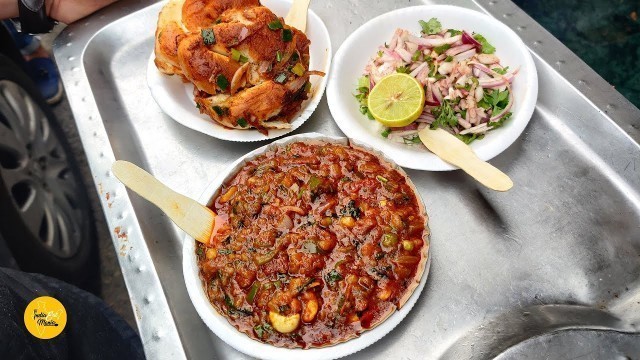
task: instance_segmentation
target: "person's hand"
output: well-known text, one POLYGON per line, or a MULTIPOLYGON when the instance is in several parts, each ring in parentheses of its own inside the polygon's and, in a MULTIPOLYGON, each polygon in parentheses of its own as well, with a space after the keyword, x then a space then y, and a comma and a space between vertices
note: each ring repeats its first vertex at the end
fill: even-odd
POLYGON ((71 23, 88 15, 107 5, 109 5, 117 0, 45 0, 48 16, 53 19, 67 24, 71 23))
MULTIPOLYGON (((55 20, 68 24, 80 19, 118 0, 45 0, 46 12, 49 17, 55 20)), ((0 20, 18 17, 18 0, 0 0, 0 20)))

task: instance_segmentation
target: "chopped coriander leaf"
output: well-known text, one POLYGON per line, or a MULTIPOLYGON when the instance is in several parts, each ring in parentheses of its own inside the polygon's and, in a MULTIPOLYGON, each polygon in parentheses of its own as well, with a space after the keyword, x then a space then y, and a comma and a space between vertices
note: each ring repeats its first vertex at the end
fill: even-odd
POLYGON ((282 34, 282 39, 284 42, 288 42, 292 41, 293 37, 293 34, 291 30, 289 29, 283 29, 282 34))
POLYGON ((325 281, 331 286, 335 286, 336 282, 343 279, 342 275, 335 269, 333 269, 325 275, 325 281))
POLYGON ((492 115, 496 115, 501 111, 508 105, 509 99, 509 92, 508 88, 503 91, 487 89, 484 94, 483 98, 478 102, 478 106, 483 108, 492 110, 492 115))
POLYGON ((496 50, 494 46, 491 45, 485 37, 479 34, 475 34, 474 36, 473 34, 473 38, 479 42, 480 42, 482 50, 482 53, 487 54, 493 54, 496 50))
POLYGON ((420 57, 420 55, 423 53, 419 50, 416 50, 412 57, 412 61, 418 61, 420 57))
POLYGON ((484 136, 484 134, 467 134, 463 135, 457 134, 455 136, 462 141, 467 144, 469 144, 475 140, 478 139, 478 140, 483 138, 484 136))
POLYGON ((282 52, 278 50, 276 53, 276 61, 280 62, 282 60, 283 56, 282 52))
POLYGON ((451 62, 453 60, 453 56, 447 56, 444 61, 447 62, 451 62))
POLYGON ((400 66, 402 67, 398 67, 396 70, 397 73, 406 73, 404 74, 410 73, 409 67, 407 66, 400 66))
POLYGON ((363 115, 367 115, 367 116, 370 120, 374 120, 375 119, 366 105, 361 105, 360 107, 360 111, 363 115))
POLYGON ((505 75, 507 72, 509 68, 509 66, 502 68, 493 68, 492 70, 497 73, 503 75, 505 75))
POLYGON ((271 30, 275 30, 282 29, 283 27, 283 26, 279 19, 273 21, 268 24, 268 28, 271 30))
POLYGON ((200 105, 198 102, 196 105, 197 110, 198 109, 200 109, 200 105))
POLYGON ((500 119, 494 122, 489 122, 488 125, 489 126, 492 128, 497 128, 503 126, 504 122, 508 120, 512 115, 512 112, 508 112, 500 119))
POLYGON ((379 50, 381 51, 378 51, 377 55, 378 53, 378 57, 382 57, 383 53, 383 51, 379 50))
POLYGON ((244 128, 248 126, 247 120, 242 117, 241 117, 237 119, 237 124, 242 127, 244 128))
POLYGON ((452 46, 449 44, 445 44, 443 45, 432 48, 434 49, 432 50, 438 54, 441 54, 450 48, 452 46))
POLYGON ((454 36, 462 34, 462 31, 453 29, 450 29, 446 31, 452 36, 454 36))
POLYGON ((254 331, 259 338, 263 338, 264 333, 264 329, 263 329, 262 325, 257 325, 253 327, 254 331))
POLYGON ((285 73, 279 73, 274 79, 274 81, 281 84, 285 82, 287 77, 285 73))
POLYGON ((216 40, 215 35, 212 29, 202 29, 201 31, 201 35, 203 39, 204 44, 207 45, 212 45, 216 43, 216 40))
POLYGON ((361 211, 359 207, 357 207, 354 200, 350 200, 347 204, 341 211, 341 215, 344 216, 350 216, 354 218, 359 218, 361 214, 361 211))
POLYGON ((421 24, 422 29, 422 33, 429 35, 438 33, 442 30, 442 26, 440 22, 435 18, 431 18, 430 20, 426 22, 422 20, 419 21, 420 26, 421 24))
POLYGON ((198 249, 196 251, 197 255, 202 255, 204 254, 204 250, 200 247, 198 247, 198 249))
POLYGON ((389 128, 384 128, 386 129, 381 132, 381 136, 385 138, 388 138, 389 133, 390 135, 391 129, 389 128))
POLYGON ((442 104, 438 107, 431 110, 436 119, 432 123, 430 127, 431 129, 435 129, 441 127, 454 127, 458 125, 458 121, 453 110, 450 105, 449 100, 444 100, 442 104))
POLYGON ((219 74, 216 78, 216 83, 221 90, 223 91, 227 89, 229 85, 229 81, 228 80, 223 74, 219 74))
POLYGON ((232 254, 233 252, 232 250, 228 249, 219 249, 218 252, 218 254, 225 255, 232 254))

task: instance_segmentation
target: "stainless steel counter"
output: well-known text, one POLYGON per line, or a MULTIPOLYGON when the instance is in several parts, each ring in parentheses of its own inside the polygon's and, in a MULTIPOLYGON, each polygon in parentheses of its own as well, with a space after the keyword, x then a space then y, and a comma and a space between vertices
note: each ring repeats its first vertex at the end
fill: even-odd
MULTIPOLYGON (((509 174, 517 186, 506 194, 488 191, 459 171, 443 173, 407 171, 423 196, 430 216, 432 265, 426 288, 408 318, 380 342, 352 356, 359 359, 512 358, 556 358, 588 356, 637 356, 640 352, 640 146, 640 112, 592 70, 508 0, 456 1, 445 2, 488 12, 517 31, 534 54, 539 76, 539 99, 532 120, 518 141, 491 162, 509 174)), ((162 213, 125 189, 108 170, 115 159, 126 159, 143 166, 168 185, 196 198, 215 175, 239 156, 266 143, 233 143, 215 139, 181 126, 162 113, 149 94, 145 79, 147 59, 152 49, 156 17, 161 5, 148 1, 123 1, 67 28, 55 42, 54 51, 113 238, 148 359, 246 358, 215 337, 198 317, 188 297, 182 277, 180 248, 183 235, 162 213)), ((311 7, 325 22, 330 31, 333 48, 337 49, 348 34, 368 19, 398 7, 417 5, 411 0, 384 1, 313 1, 311 7)), ((314 131, 331 135, 342 135, 331 117, 324 99, 310 120, 294 133, 314 131)))

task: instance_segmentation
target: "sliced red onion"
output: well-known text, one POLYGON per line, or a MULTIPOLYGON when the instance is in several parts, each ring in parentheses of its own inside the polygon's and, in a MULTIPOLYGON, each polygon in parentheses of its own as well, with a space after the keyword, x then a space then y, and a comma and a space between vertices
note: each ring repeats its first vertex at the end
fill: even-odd
POLYGON ((378 58, 383 62, 389 62, 393 61, 400 60, 399 56, 395 57, 385 53, 382 57, 378 58))
POLYGON ((409 53, 414 54, 418 49, 418 44, 412 42, 406 41, 408 42, 405 42, 406 49, 409 53))
POLYGON ((484 96, 484 90, 482 86, 480 85, 476 87, 474 95, 475 99, 482 99, 484 96))
POLYGON ((441 92, 438 86, 434 84, 433 83, 432 88, 434 100, 437 100, 438 105, 440 105, 442 103, 443 99, 441 92))
POLYGON ((485 79, 483 78, 478 80, 479 84, 484 88, 495 88, 506 85, 508 83, 507 80, 503 79, 499 79, 487 78, 485 79))
POLYGON ((388 139, 391 141, 403 144, 405 143, 404 138, 401 136, 396 134, 392 131, 390 134, 389 132, 388 139))
POLYGON ((392 38, 389 45, 389 48, 394 49, 395 49, 396 46, 398 41, 399 36, 402 32, 402 29, 396 29, 392 38))
POLYGON ((509 111, 512 106, 514 101, 513 96, 511 89, 509 89, 509 94, 508 103, 506 107, 501 111, 497 114, 493 116, 491 116, 490 121, 491 122, 495 122, 495 121, 500 119, 506 115, 509 111))
POLYGON ((427 78, 429 71, 429 69, 426 65, 416 76, 416 80, 417 80, 423 85, 425 85, 427 82, 427 78))
MULTIPOLYGON (((469 129, 471 126, 470 122, 464 119, 460 118, 458 118, 458 123, 466 129, 469 129)), ((467 112, 467 116, 468 118, 468 114, 467 112)))
POLYGON ((465 51, 466 51, 471 49, 475 47, 471 44, 464 44, 459 46, 453 47, 449 49, 445 52, 446 56, 453 56, 465 51))
POLYGON ((279 230, 288 230, 292 229, 294 225, 293 222, 289 216, 285 213, 281 219, 277 227, 279 230))
POLYGON ((488 127, 486 123, 482 123, 482 124, 466 129, 460 132, 460 135, 471 134, 473 134, 485 132, 488 130, 488 127))
POLYGON ((491 76, 495 77, 496 75, 499 76, 501 75, 499 74, 498 74, 493 71, 486 66, 482 64, 475 62, 470 62, 469 64, 473 66, 475 70, 476 69, 479 70, 491 76))
POLYGON ((394 59, 398 60, 402 60, 402 59, 396 52, 384 47, 380 47, 381 51, 383 51, 383 53, 394 59))
POLYGON ((461 38, 462 42, 466 44, 470 44, 477 48, 479 50, 483 49, 482 48, 482 45, 469 34, 465 31, 463 31, 462 34, 461 38))
POLYGON ((412 60, 412 56, 409 52, 404 49, 400 48, 396 48, 395 51, 402 59, 404 61, 408 63, 410 63, 412 60))
POLYGON ((414 69, 413 70, 410 74, 410 76, 415 77, 417 77, 418 73, 424 69, 427 65, 427 64, 428 63, 424 62, 423 63, 419 65, 414 69))
POLYGON ((473 49, 463 52, 455 56, 453 60, 457 62, 459 62, 467 59, 470 58, 476 54, 476 50, 474 47, 473 49))
POLYGON ((242 42, 249 34, 249 32, 248 28, 244 27, 243 26, 239 34, 238 38, 238 42, 242 42))
POLYGON ((264 73, 266 73, 271 65, 272 64, 268 61, 262 61, 260 64, 259 68, 259 72, 264 73))
POLYGON ((417 130, 397 130, 393 128, 389 135, 390 136, 393 134, 395 136, 403 137, 404 136, 417 134, 417 130))
POLYGON ((455 43, 456 41, 460 40, 461 36, 457 35, 446 39, 441 37, 439 38, 425 38, 417 37, 413 35, 409 34, 407 40, 415 43, 419 45, 423 45, 429 47, 443 46, 442 45, 455 43))

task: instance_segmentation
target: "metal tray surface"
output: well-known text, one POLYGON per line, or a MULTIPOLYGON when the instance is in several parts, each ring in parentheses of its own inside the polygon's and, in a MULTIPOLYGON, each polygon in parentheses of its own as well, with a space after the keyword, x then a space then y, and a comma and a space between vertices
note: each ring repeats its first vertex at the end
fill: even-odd
MULTIPOLYGON (((489 191, 458 170, 444 173, 407 171, 424 200, 430 217, 432 262, 428 284, 408 317, 392 332, 372 346, 349 357, 355 359, 479 359, 636 357, 640 352, 640 156, 640 112, 567 49, 508 0, 448 1, 425 1, 425 3, 448 3, 485 11, 517 30, 534 54, 539 77, 539 98, 533 118, 520 139, 491 162, 510 175, 516 186, 506 194, 489 191)), ((112 235, 148 359, 236 359, 247 358, 220 341, 199 318, 188 297, 182 276, 181 245, 183 234, 161 212, 121 186, 109 170, 114 159, 125 159, 143 166, 171 187, 196 199, 214 177, 237 158, 268 142, 234 143, 215 139, 183 127, 163 114, 150 96, 145 77, 147 60, 152 48, 156 17, 161 5, 148 1, 122 1, 66 29, 56 41, 54 51, 112 235)), ((313 1, 311 7, 326 23, 336 50, 349 33, 369 19, 393 9, 417 4, 409 0, 383 1, 313 1)), ((311 119, 293 134, 311 132, 341 136, 324 99, 311 119)))

